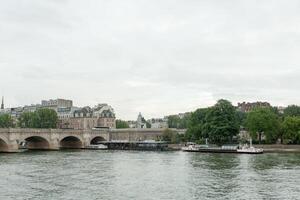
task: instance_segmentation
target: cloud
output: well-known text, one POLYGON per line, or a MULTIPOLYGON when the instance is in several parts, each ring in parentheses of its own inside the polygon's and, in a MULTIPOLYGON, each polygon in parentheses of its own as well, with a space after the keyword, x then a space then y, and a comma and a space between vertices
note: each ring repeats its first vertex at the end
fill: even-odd
POLYGON ((211 105, 219 98, 227 98, 233 102, 246 101, 266 100, 275 105, 286 105, 299 102, 300 70, 300 59, 298 53, 300 49, 300 26, 299 1, 290 0, 288 5, 284 0, 238 1, 233 0, 227 1, 210 0, 200 1, 191 0, 185 1, 131 0, 127 1, 115 0, 109 1, 101 0, 75 1, 49 0, 42 1, 32 0, 21 1, 17 0, 2 1, 0 9, 0 93, 5 95, 7 106, 14 106, 37 103, 42 99, 61 97, 73 99, 75 104, 79 106, 107 102, 115 108, 118 117, 126 119, 135 119, 139 111, 147 117, 159 117, 169 114, 193 110, 199 107, 211 105))

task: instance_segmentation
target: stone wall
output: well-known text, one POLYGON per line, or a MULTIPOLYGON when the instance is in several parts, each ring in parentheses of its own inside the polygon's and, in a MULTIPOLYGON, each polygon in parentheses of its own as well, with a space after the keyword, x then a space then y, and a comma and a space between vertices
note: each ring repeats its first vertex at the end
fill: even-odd
POLYGON ((110 131, 110 140, 112 141, 116 141, 120 140, 125 141, 134 141, 153 140, 158 140, 162 137, 163 131, 166 129, 113 129, 111 130, 110 131))

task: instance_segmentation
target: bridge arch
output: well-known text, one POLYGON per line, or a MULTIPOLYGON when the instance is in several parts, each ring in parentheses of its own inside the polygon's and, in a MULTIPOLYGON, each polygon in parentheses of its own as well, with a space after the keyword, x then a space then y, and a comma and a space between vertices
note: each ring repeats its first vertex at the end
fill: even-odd
POLYGON ((93 137, 90 141, 90 144, 93 145, 99 144, 100 143, 104 141, 106 141, 104 137, 100 136, 95 136, 97 137, 93 137))
POLYGON ((49 141, 45 138, 41 136, 32 136, 28 137, 24 139, 26 143, 26 148, 32 150, 44 150, 49 149, 50 145, 49 141))
POLYGON ((3 139, 0 138, 0 152, 7 152, 8 150, 8 146, 7 142, 3 139))
POLYGON ((67 136, 62 139, 61 138, 59 145, 60 143, 60 148, 65 149, 79 149, 83 148, 83 141, 79 138, 75 136, 67 136))

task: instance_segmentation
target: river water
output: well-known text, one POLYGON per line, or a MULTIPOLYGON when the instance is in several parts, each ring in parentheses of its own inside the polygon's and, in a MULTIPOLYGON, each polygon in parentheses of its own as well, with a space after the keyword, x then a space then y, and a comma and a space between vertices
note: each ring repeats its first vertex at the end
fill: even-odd
POLYGON ((216 154, 210 154, 179 152, 104 151, 89 151, 37 151, 15 154, 0 154, 0 200, 30 199, 53 200, 65 199, 74 200, 91 200, 96 199, 121 200, 129 199, 146 200, 198 199, 300 199, 300 154, 276 154, 250 155, 216 154))

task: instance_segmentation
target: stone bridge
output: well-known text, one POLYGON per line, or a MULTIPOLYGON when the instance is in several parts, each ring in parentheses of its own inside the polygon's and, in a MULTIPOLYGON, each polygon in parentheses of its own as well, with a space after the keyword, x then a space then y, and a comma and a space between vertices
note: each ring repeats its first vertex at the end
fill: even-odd
MULTIPOLYGON (((53 150, 57 150, 65 148, 74 148, 79 149, 84 148, 92 144, 96 144, 104 141, 108 142, 113 141, 125 141, 132 142, 136 141, 155 140, 161 140, 164 129, 108 129, 84 130, 62 129, 30 129, 10 128, 7 129, 0 129, 0 152, 17 152, 21 146, 20 144, 26 144, 26 149, 53 150)), ((182 135, 181 130, 172 129, 182 135)))
POLYGON ((57 129, 10 129, 0 129, 0 152, 15 152, 19 150, 20 144, 25 143, 28 149, 51 150, 57 150, 65 148, 78 148, 76 149, 84 148, 89 145, 98 143, 100 141, 109 141, 109 129, 85 130, 57 129))

